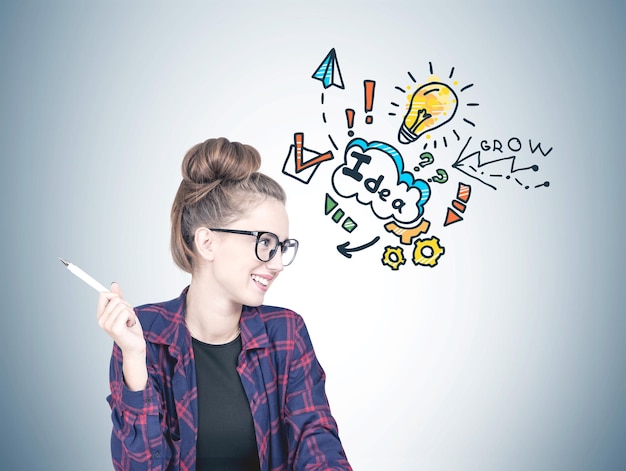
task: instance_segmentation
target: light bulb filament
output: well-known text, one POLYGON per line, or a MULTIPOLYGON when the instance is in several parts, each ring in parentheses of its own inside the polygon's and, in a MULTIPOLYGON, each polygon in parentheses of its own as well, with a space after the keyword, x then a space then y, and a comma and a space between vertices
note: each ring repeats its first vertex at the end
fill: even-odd
POLYGON ((416 132, 415 131, 419 126, 423 125, 424 121, 432 117, 432 114, 428 113, 428 111, 424 108, 417 110, 417 116, 415 122, 411 128, 410 128, 412 133, 416 132))

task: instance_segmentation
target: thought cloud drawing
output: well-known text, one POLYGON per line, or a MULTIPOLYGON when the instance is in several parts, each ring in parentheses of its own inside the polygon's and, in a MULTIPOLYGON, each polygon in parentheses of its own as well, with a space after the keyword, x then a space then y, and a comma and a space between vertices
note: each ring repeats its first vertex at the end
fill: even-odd
POLYGON ((386 143, 375 141, 368 143, 359 137, 349 142, 344 153, 344 163, 335 170, 332 179, 332 185, 337 194, 346 198, 355 197, 360 204, 370 206, 375 216, 383 220, 391 218, 400 223, 409 224, 418 220, 423 213, 424 207, 430 196, 430 187, 424 180, 415 179, 412 173, 404 172, 404 163, 402 157, 396 149, 386 143))

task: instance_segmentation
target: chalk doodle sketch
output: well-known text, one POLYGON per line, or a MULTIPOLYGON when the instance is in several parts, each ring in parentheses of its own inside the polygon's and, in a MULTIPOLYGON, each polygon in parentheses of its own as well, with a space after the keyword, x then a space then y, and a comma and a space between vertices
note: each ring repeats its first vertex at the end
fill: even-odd
POLYGON ((380 234, 353 244, 350 240, 337 244, 337 252, 350 259, 356 251, 375 250, 381 240, 388 240, 377 256, 383 266, 393 271, 409 266, 431 268, 438 266, 446 252, 438 234, 431 233, 464 220, 474 184, 496 190, 502 185, 513 182, 517 188, 526 190, 550 187, 548 181, 537 182, 538 163, 522 166, 519 162, 548 157, 553 149, 535 140, 515 136, 504 139, 482 138, 475 132, 479 128, 471 113, 480 104, 472 97, 476 91, 473 83, 459 84, 453 66, 445 78, 438 75, 430 61, 424 77, 409 71, 405 86, 395 85, 393 92, 401 98, 390 100, 387 118, 397 125, 392 136, 369 139, 356 136, 357 128, 362 136, 374 122, 374 107, 377 82, 368 78, 363 80, 363 126, 358 124, 359 113, 356 106, 341 107, 341 112, 334 111, 333 115, 341 114, 348 138, 336 136, 337 126, 331 126, 327 102, 329 93, 345 93, 347 89, 341 72, 336 50, 332 48, 310 77, 323 85, 320 102, 322 123, 333 128, 327 136, 331 149, 314 150, 304 146, 304 132, 296 131, 281 172, 306 185, 310 183, 320 165, 335 165, 324 200, 324 215, 350 235, 355 234, 359 225, 348 213, 353 204, 364 206, 375 221, 382 221, 380 234), (429 206, 433 193, 450 189, 456 181, 443 212, 439 229, 431 221, 440 210, 429 206))

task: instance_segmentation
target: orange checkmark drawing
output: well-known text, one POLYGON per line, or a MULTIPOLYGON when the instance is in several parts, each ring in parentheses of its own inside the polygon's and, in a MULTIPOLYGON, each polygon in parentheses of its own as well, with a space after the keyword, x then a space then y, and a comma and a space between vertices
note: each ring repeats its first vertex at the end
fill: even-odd
POLYGON ((309 168, 319 164, 325 161, 333 159, 334 157, 331 151, 328 151, 322 154, 318 154, 314 157, 308 160, 304 161, 303 156, 304 147, 303 144, 303 140, 304 138, 303 133, 294 133, 294 141, 296 165, 296 172, 298 173, 303 171, 309 168))

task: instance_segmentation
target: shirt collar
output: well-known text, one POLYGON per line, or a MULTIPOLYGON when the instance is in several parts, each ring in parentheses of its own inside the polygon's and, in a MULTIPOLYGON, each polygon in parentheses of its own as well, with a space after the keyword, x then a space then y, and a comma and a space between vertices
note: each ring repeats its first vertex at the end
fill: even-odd
MULTIPOLYGON (((184 345, 190 346, 190 335, 185 322, 185 302, 189 286, 185 286, 179 297, 163 303, 148 305, 137 309, 141 310, 152 311, 159 315, 150 316, 142 324, 146 339, 153 343, 169 345, 176 345, 180 347, 184 345)), ((242 339, 242 349, 247 350, 269 347, 269 340, 266 327, 260 315, 260 307, 243 306, 240 324, 242 339)))
POLYGON ((269 340, 265 324, 261 317, 259 307, 255 307, 243 306, 240 324, 242 339, 242 346, 243 350, 249 350, 263 348, 269 346, 269 340))

